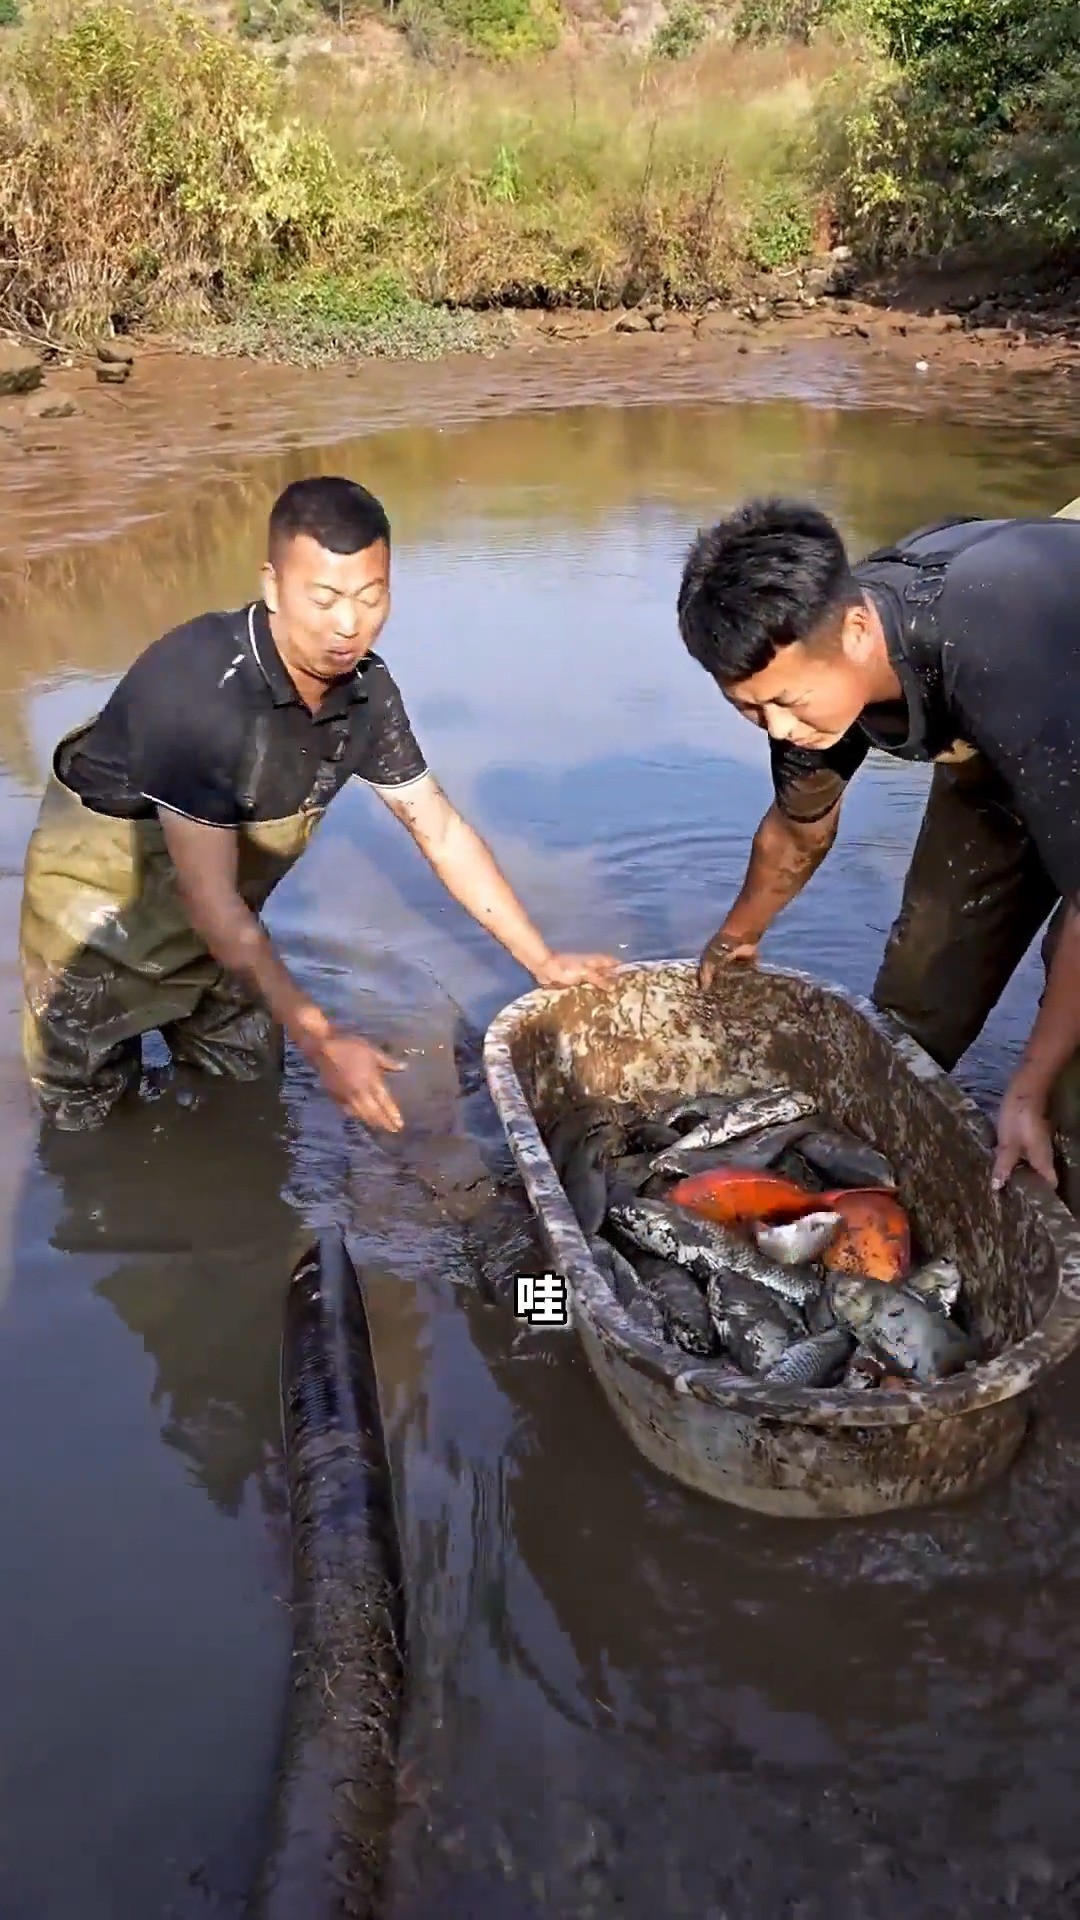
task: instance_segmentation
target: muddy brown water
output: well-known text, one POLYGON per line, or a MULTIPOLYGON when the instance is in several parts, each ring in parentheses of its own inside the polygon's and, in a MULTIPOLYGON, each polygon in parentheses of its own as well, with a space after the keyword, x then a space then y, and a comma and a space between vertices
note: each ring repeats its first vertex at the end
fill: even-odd
MULTIPOLYGON (((2 619, 3 1198, 8 1250, 0 1274, 1 1749, 0 1912, 4 1920, 157 1920, 239 1912, 260 1845, 277 1746, 289 1647, 287 1534, 276 1396, 282 1288, 315 1227, 338 1220, 364 1269, 405 1527, 414 1661, 388 1914, 392 1920, 685 1915, 693 1918, 1073 1914, 1080 1898, 1080 1375, 1062 1375, 1015 1470, 985 1497, 955 1509, 839 1526, 762 1521, 692 1496, 649 1469, 620 1433, 570 1336, 520 1328, 505 1297, 515 1271, 536 1269, 536 1243, 469 1049, 493 1012, 530 983, 444 896, 404 835, 369 794, 344 793, 268 916, 286 958, 326 1007, 405 1050, 406 1135, 381 1144, 346 1126, 293 1060, 280 1095, 175 1082, 152 1067, 143 1101, 99 1136, 43 1150, 18 1063, 14 945, 23 850, 55 737, 97 707, 137 648, 172 621, 255 591, 265 509, 284 480, 316 466, 349 470, 385 496, 396 527, 396 609, 384 643, 433 767, 494 848, 550 938, 647 957, 693 953, 719 920, 768 797, 764 741, 730 712, 679 647, 672 612, 680 556, 696 525, 747 489, 807 489, 835 509, 856 548, 943 512, 1051 509, 1080 489, 1080 442, 1067 411, 1003 388, 946 417, 881 388, 845 406, 830 370, 705 401, 689 390, 657 404, 573 405, 347 439, 296 386, 288 444, 176 493, 171 518, 125 515, 117 537, 63 545, 63 501, 30 472, 31 560, 2 619), (455 1217, 475 1180, 485 1285, 455 1217)), ((770 956, 867 990, 895 904, 926 784, 923 771, 875 762, 854 783, 837 850, 770 940, 770 956)), ((1030 1022, 1038 978, 1030 956, 959 1076, 990 1103, 1030 1022)))

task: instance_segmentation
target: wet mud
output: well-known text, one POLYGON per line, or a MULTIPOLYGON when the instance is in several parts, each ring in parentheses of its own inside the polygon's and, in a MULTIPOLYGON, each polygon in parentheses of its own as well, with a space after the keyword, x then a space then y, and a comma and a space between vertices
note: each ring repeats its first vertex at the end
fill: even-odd
MULTIPOLYGON (((395 611, 383 645, 430 760, 554 942, 645 959, 693 954, 723 917, 769 794, 762 739, 705 690, 674 629, 677 568, 695 526, 744 492, 781 487, 823 499, 861 550, 943 512, 1050 511, 1080 487, 1080 430, 1056 383, 974 369, 941 380, 834 345, 681 360, 667 336, 541 345, 523 360, 298 374, 204 363, 141 360, 130 380, 4 459, 5 590, 0 608, 0 986, 0 1210, 0 1490, 7 1574, 0 1596, 0 1643, 9 1649, 0 1771, 0 1911, 6 1920, 183 1920, 241 1914, 266 1841, 292 1648, 290 1538, 277 1368, 289 1274, 321 1228, 339 1227, 362 1271, 401 1526, 409 1631, 409 1685, 386 1883, 386 1920, 613 1920, 1026 1915, 1064 1920, 1080 1899, 1080 1417, 1074 1364, 1053 1376, 1016 1462, 991 1488, 955 1506, 843 1523, 769 1521, 672 1486, 624 1437, 572 1336, 515 1320, 512 1283, 544 1259, 478 1067, 477 1035, 530 981, 456 909, 373 796, 346 791, 266 914, 285 959, 326 1010, 400 1053, 405 1132, 382 1140, 344 1122, 291 1052, 280 1091, 215 1085, 151 1060, 140 1097, 99 1136, 45 1139, 27 1098, 18 1053, 14 939, 22 860, 53 742, 96 707, 136 651, 170 623, 256 593, 266 511, 280 485, 302 471, 345 469, 380 491, 395 523, 395 611)), ((853 783, 837 848, 769 941, 768 957, 865 993, 876 970, 926 796, 922 770, 871 760, 853 783)), ((990 1110, 1033 1018, 1040 971, 1030 954, 956 1077, 990 1110)))

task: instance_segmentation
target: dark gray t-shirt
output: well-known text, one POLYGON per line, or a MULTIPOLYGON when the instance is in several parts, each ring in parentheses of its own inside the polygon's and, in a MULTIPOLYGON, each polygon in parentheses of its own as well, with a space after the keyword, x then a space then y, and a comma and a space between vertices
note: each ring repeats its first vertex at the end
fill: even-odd
POLYGON ((900 544, 915 558, 952 556, 939 579, 888 557, 872 555, 853 569, 880 613, 891 660, 905 693, 903 703, 865 710, 854 727, 832 748, 820 753, 770 740, 773 782, 779 809, 794 821, 816 821, 830 811, 872 747, 913 761, 934 759, 958 740, 979 750, 1007 787, 1047 872, 1063 897, 1080 898, 1080 522, 1051 519, 978 521, 919 531, 900 544))
POLYGON ((159 806, 207 824, 225 826, 290 817, 307 805, 324 806, 352 775, 380 788, 401 788, 428 771, 395 681, 380 656, 371 652, 353 673, 331 686, 315 715, 303 703, 273 642, 265 604, 257 602, 236 611, 207 613, 163 635, 134 660, 89 731, 64 753, 56 770, 93 811, 129 818, 152 817, 159 806))

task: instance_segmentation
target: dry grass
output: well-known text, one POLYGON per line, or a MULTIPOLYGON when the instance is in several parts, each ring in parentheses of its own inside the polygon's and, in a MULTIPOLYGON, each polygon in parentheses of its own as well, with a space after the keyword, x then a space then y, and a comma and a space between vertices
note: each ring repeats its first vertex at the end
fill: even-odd
POLYGON ((606 306, 647 295, 688 303, 724 292, 744 264, 781 264, 803 251, 812 235, 816 205, 807 181, 811 114, 819 87, 836 66, 830 50, 723 48, 683 62, 645 61, 613 53, 588 63, 557 57, 506 74, 475 66, 443 74, 414 70, 344 90, 324 63, 309 61, 298 77, 298 99, 320 123, 344 167, 361 154, 392 164, 404 203, 424 212, 397 235, 397 259, 427 298, 478 305, 575 301, 606 306))
POLYGON ((39 19, 10 60, 0 98, 0 321, 83 336, 115 327, 210 329, 231 320, 238 343, 264 347, 277 331, 309 354, 318 335, 340 349, 437 350, 440 336, 418 303, 466 307, 573 303, 607 306, 648 296, 686 305, 728 292, 747 268, 787 265, 809 250, 821 212, 813 189, 814 105, 839 56, 829 49, 721 49, 681 61, 643 60, 614 52, 582 62, 559 55, 496 70, 471 61, 440 71, 420 63, 343 81, 340 64, 308 59, 294 82, 201 19, 164 7, 105 0, 68 0, 64 13, 39 19))

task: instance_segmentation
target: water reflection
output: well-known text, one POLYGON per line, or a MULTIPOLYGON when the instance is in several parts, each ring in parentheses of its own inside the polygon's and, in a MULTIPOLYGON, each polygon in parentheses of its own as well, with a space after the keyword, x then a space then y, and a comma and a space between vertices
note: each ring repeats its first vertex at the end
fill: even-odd
MULTIPOLYGON (((10 1578, 0 1592, 0 1638, 23 1651, 5 1697, 9 1738, 0 1761, 0 1913, 55 1920, 240 1912, 271 1773, 289 1646, 276 1375, 281 1299, 294 1259, 319 1225, 340 1222, 364 1272, 403 1505, 417 1661, 406 1743, 415 1795, 395 1837, 395 1917, 628 1915, 993 1913, 1007 1896, 1041 1920, 1068 1904, 1076 1773, 1077 1425, 1065 1387, 1009 1480, 964 1511, 844 1529, 760 1522, 682 1492, 648 1469, 619 1429, 573 1340, 521 1332, 504 1304, 512 1276, 541 1257, 477 1065, 477 1033, 528 980, 447 898, 406 836, 368 793, 346 791, 266 916, 288 962, 330 1013, 400 1051, 405 1133, 384 1141, 345 1125, 294 1058, 281 1091, 161 1079, 101 1136, 36 1138, 14 1094, 5 1108, 11 1256, 0 1289, 0 1437, 10 1578)), ((31 560, 0 615, 0 758, 6 768, 1 904, 13 952, 18 868, 52 741, 98 705, 135 650, 171 623, 255 592, 266 511, 281 485, 305 471, 350 470, 383 494, 395 525, 396 608, 385 645, 433 767, 487 839, 552 941, 644 956, 695 952, 741 881, 748 838, 769 799, 764 740, 734 716, 678 645, 672 601, 683 548, 698 523, 750 488, 813 490, 860 549, 940 513, 1056 506, 1071 439, 1040 444, 1028 426, 856 411, 828 402, 577 409, 274 452, 113 541, 31 560)), ((852 789, 836 851, 770 940, 769 954, 866 991, 895 905, 925 786, 921 771, 871 761, 852 789)), ((991 1098, 1031 1015, 1034 976, 1023 968, 962 1073, 991 1098)), ((15 1085, 15 988, 9 957, 0 1099, 15 1085)))

